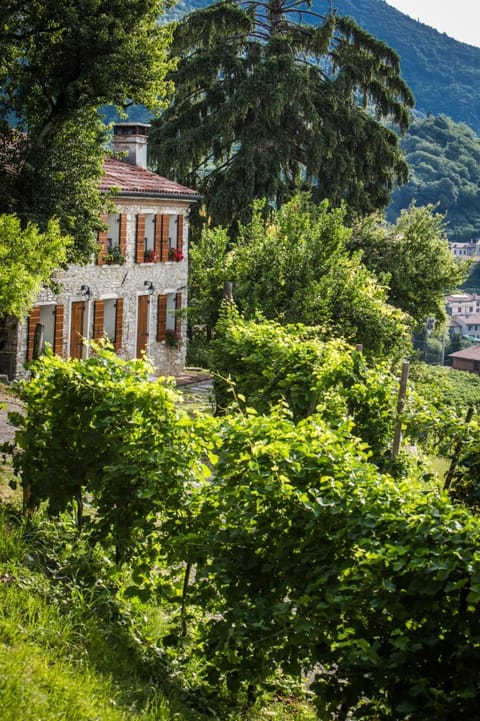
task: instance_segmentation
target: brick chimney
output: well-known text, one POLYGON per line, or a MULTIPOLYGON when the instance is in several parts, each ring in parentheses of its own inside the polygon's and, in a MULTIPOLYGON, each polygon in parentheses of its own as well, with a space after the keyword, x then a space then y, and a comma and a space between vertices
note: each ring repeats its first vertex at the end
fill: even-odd
POLYGON ((134 122, 125 122, 114 124, 113 146, 115 151, 127 154, 125 160, 130 163, 146 169, 147 167, 147 141, 150 124, 134 122))

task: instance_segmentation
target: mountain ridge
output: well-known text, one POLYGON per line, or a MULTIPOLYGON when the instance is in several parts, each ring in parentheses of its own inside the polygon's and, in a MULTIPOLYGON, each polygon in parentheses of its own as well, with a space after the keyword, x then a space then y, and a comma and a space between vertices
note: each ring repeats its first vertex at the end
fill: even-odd
MULTIPOLYGON (((480 134, 480 48, 463 43, 403 13, 382 0, 334 0, 334 7, 343 15, 351 15, 359 25, 394 49, 399 54, 402 76, 410 87, 416 99, 416 110, 423 114, 446 115, 456 122, 464 122, 480 134)), ((314 0, 312 7, 318 4, 318 0, 314 0)))

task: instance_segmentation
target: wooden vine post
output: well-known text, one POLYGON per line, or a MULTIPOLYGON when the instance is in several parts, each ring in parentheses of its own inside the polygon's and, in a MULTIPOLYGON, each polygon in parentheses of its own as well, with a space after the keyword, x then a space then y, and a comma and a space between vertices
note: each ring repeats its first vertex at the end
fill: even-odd
POLYGON ((224 281, 223 292, 223 299, 229 303, 233 303, 233 282, 231 281, 224 281))
POLYGON ((397 406, 397 410, 396 423, 392 451, 392 460, 395 460, 398 454, 400 447, 402 432, 402 414, 404 409, 409 369, 409 361, 403 362, 397 406))

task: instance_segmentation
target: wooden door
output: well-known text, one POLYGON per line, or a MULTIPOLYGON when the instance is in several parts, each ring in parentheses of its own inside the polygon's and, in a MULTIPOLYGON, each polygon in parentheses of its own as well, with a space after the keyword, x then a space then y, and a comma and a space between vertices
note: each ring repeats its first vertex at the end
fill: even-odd
POLYGON ((85 317, 85 301, 76 301, 71 304, 70 342, 70 358, 82 358, 83 352, 84 321, 85 317))
POLYGON ((142 356, 143 352, 147 350, 148 340, 148 326, 149 304, 149 295, 142 295, 138 297, 137 314, 137 348, 136 357, 140 358, 142 356))

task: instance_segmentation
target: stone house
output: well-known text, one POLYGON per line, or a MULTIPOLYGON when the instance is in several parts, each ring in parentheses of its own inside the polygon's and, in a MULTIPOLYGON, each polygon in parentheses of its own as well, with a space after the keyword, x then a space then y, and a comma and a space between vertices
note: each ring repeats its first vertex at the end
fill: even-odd
POLYGON ((186 323, 182 313, 186 306, 188 273, 188 217, 190 206, 202 198, 197 192, 149 171, 146 167, 148 125, 139 123, 119 123, 114 128, 113 148, 126 154, 125 159, 105 158, 101 190, 114 192, 115 213, 103 217, 107 230, 100 232, 98 238, 98 252, 88 265, 70 265, 67 269, 57 271, 55 277, 59 291, 43 288, 28 316, 25 320, 6 319, 0 331, 0 372, 12 379, 26 376, 25 363, 33 358, 35 348, 48 342, 55 353, 65 358, 85 358, 90 351, 84 339, 109 338, 119 356, 126 359, 140 357, 145 353, 153 362, 156 372, 163 375, 178 375, 185 369, 186 323))

